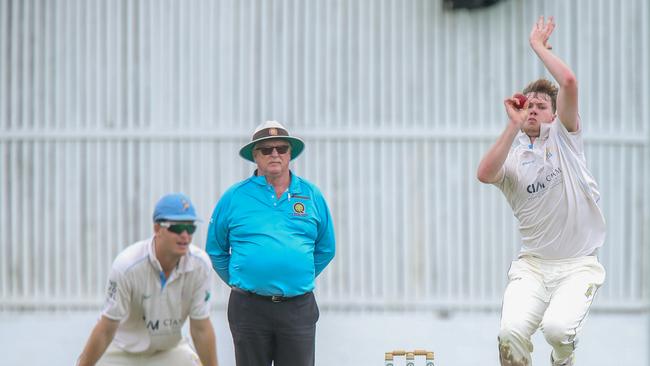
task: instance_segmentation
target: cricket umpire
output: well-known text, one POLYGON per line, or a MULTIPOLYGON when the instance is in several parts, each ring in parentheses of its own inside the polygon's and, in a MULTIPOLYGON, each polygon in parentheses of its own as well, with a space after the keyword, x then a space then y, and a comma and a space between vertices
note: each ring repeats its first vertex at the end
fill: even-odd
POLYGON ((153 216, 153 237, 133 244, 120 253, 114 261, 109 277, 105 305, 100 319, 95 326, 76 365, 191 366, 217 366, 215 335, 209 316, 211 295, 214 277, 207 254, 191 243, 198 219, 190 199, 182 193, 164 195, 156 205, 153 216), (190 330, 196 353, 182 336, 181 330, 188 317, 190 318, 190 330))
POLYGON ((335 256, 335 235, 331 216, 324 197, 316 186, 290 171, 289 162, 301 154, 305 145, 302 140, 290 135, 285 127, 276 121, 267 121, 256 128, 251 141, 240 149, 239 154, 246 160, 256 163, 257 168, 251 177, 235 184, 224 193, 213 212, 208 231, 206 248, 215 270, 222 280, 232 288, 228 305, 228 319, 234 343, 237 366, 260 366, 273 364, 277 366, 300 366, 315 365, 315 326, 320 314, 313 293, 316 278, 335 256))

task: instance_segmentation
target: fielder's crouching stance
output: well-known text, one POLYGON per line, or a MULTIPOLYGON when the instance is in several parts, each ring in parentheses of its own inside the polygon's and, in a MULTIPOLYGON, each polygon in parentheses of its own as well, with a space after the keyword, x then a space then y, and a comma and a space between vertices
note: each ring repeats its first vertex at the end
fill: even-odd
POLYGON ((606 231, 604 218, 598 204, 599 196, 597 185, 586 166, 578 108, 578 90, 575 76, 568 66, 551 52, 547 41, 555 26, 552 17, 546 24, 541 16, 530 33, 530 45, 559 85, 559 89, 548 80, 541 79, 529 84, 523 92, 528 99, 522 108, 518 108, 518 98, 509 98, 504 101, 509 120, 507 127, 480 162, 477 175, 481 182, 494 184, 503 192, 519 222, 522 246, 518 259, 513 262, 508 273, 509 281, 504 294, 499 339, 500 365, 523 366, 531 364, 532 344, 530 340, 533 333, 540 327, 547 341, 553 348, 551 355, 551 365, 573 365, 575 361, 574 351, 578 334, 587 315, 597 289, 601 286, 605 278, 605 271, 595 255, 604 242, 606 231))
POLYGON ((100 319, 94 328, 78 361, 77 365, 190 366, 217 366, 215 335, 209 316, 210 308, 210 296, 213 285, 211 263, 206 253, 191 243, 198 219, 190 199, 182 194, 170 194, 161 198, 155 208, 153 219, 154 237, 130 245, 116 257, 109 275, 106 302, 100 319), (190 330, 196 353, 182 337, 181 328, 189 316, 190 330))

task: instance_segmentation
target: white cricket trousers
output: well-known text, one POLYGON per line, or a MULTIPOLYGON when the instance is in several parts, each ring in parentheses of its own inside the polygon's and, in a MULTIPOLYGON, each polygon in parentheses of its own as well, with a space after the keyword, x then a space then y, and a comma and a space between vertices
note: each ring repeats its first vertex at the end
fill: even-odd
POLYGON ((175 347, 169 350, 156 352, 152 354, 146 354, 128 353, 111 344, 95 366, 188 366, 200 366, 201 363, 197 355, 187 342, 183 340, 175 347))
POLYGON ((499 353, 502 366, 520 366, 531 365, 531 353, 533 349, 530 336, 540 327, 546 340, 553 347, 552 358, 557 365, 572 364, 573 355, 577 342, 577 336, 583 325, 597 290, 603 284, 605 277, 605 269, 598 261, 596 256, 590 256, 559 260, 546 260, 528 256, 523 256, 513 262, 508 273, 509 281, 504 294, 499 337, 499 353))

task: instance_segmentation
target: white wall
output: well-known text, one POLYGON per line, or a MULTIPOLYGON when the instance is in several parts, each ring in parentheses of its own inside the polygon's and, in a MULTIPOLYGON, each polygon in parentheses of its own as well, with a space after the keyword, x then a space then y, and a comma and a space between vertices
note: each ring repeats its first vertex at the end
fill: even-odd
MULTIPOLYGON (((588 161, 601 186, 610 235, 601 256, 609 275, 595 308, 636 311, 648 305, 650 250, 650 169, 649 85, 650 56, 650 6, 646 0, 615 1, 505 0, 492 7, 474 11, 444 11, 440 0, 280 1, 202 1, 0 0, 0 308, 69 308, 98 306, 111 260, 125 246, 152 233, 150 217, 155 201, 168 191, 186 191, 206 220, 223 190, 252 172, 253 166, 236 156, 239 146, 249 139, 254 126, 266 119, 278 119, 307 141, 307 150, 294 164, 294 171, 319 185, 327 196, 336 222, 338 251, 336 259, 319 280, 319 300, 323 307, 361 309, 378 308, 493 309, 499 306, 507 269, 518 248, 516 222, 498 189, 480 184, 474 177, 479 158, 506 124, 501 100, 546 73, 527 45, 527 35, 538 14, 555 15, 559 25, 551 40, 555 52, 574 68, 580 83, 581 109, 588 161)), ((195 234, 195 243, 204 246, 206 224, 195 234)))

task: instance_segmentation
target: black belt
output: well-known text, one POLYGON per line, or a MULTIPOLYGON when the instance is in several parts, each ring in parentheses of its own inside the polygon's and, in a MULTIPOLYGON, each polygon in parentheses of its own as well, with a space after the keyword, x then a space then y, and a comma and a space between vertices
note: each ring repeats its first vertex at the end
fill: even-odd
POLYGON ((267 300, 276 303, 294 300, 309 294, 309 292, 307 293, 291 297, 287 297, 275 295, 271 296, 262 295, 249 291, 235 287, 231 287, 232 291, 251 297, 255 297, 267 300))

